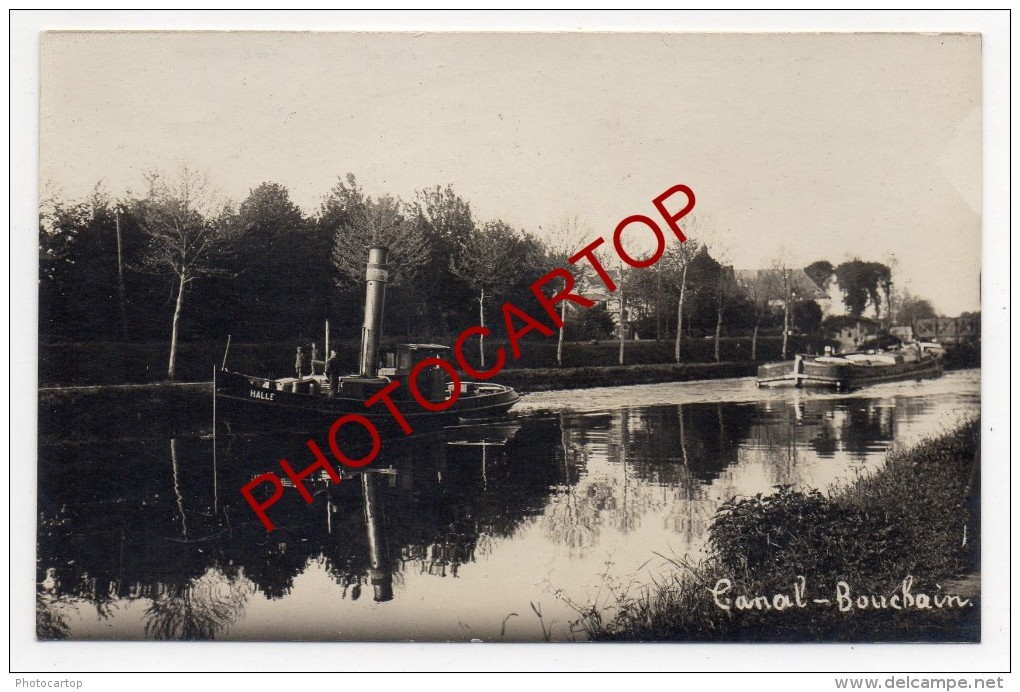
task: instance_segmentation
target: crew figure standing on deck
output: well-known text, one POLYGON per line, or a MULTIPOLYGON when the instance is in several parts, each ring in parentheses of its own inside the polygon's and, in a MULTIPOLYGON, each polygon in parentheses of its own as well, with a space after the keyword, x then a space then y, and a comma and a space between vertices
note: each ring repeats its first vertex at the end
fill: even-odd
POLYGON ((339 369, 335 350, 330 350, 329 356, 325 363, 324 372, 329 382, 329 397, 335 397, 337 392, 339 377, 339 369))
POLYGON ((311 345, 310 372, 313 375, 315 375, 315 371, 316 363, 319 359, 317 343, 313 341, 311 345))
POLYGON ((306 360, 302 349, 299 345, 296 352, 295 370, 297 379, 300 379, 304 375, 306 360))

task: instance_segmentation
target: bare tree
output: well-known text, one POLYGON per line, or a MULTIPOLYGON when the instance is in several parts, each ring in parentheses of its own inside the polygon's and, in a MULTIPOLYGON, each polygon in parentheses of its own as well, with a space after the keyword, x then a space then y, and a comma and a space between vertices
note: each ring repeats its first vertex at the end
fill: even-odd
POLYGON ((772 260, 769 270, 769 276, 773 298, 782 302, 784 313, 782 346, 781 357, 785 360, 788 350, 788 342, 790 331, 790 321, 792 305, 797 298, 797 284, 794 270, 786 255, 782 253, 772 260))
POLYGON ((191 282, 204 275, 224 272, 221 259, 233 234, 229 206, 210 186, 208 176, 204 173, 182 166, 174 176, 168 176, 156 171, 145 174, 149 193, 139 204, 142 230, 146 238, 147 246, 142 258, 142 266, 158 273, 167 273, 175 277, 177 282, 168 367, 168 380, 174 381, 176 373, 176 360, 180 321, 184 305, 185 294, 191 282))
POLYGON ((740 290, 732 265, 724 265, 720 264, 714 288, 714 295, 716 311, 716 322, 714 338, 714 358, 716 362, 721 362, 721 330, 726 310, 733 304, 734 300, 739 294, 740 290))
MULTIPOLYGON (((485 299, 510 282, 513 275, 518 268, 517 233, 513 228, 501 221, 491 221, 485 223, 481 229, 467 239, 459 258, 450 259, 450 271, 478 292, 480 326, 485 326, 485 299)), ((485 367, 484 334, 479 339, 480 359, 480 366, 485 367)))
POLYGON ((743 271, 737 274, 737 280, 741 289, 753 306, 755 321, 752 337, 751 360, 757 360, 757 342, 761 320, 769 311, 770 303, 776 296, 776 289, 777 283, 771 269, 743 271))
MULTIPOLYGON (((594 236, 589 227, 581 223, 576 216, 552 226, 546 237, 546 244, 550 264, 556 267, 566 267, 569 263, 569 258, 582 249, 594 236)), ((559 302, 561 327, 558 331, 557 350, 557 365, 562 367, 563 347, 568 305, 570 301, 564 300, 559 302)), ((569 270, 575 277, 575 282, 580 283, 586 279, 586 265, 572 265, 569 270)), ((559 287, 563 288, 566 280, 559 287)))
POLYGON ((683 315, 685 300, 688 288, 688 275, 691 262, 699 252, 700 244, 689 236, 686 242, 678 244, 670 244, 667 248, 659 262, 663 275, 663 280, 678 293, 677 322, 674 350, 675 361, 679 363, 681 359, 681 346, 683 315))

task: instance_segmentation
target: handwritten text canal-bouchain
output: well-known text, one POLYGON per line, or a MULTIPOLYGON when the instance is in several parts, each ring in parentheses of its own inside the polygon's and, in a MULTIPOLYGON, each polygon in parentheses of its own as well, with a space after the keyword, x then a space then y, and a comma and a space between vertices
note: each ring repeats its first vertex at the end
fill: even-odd
POLYGON ((717 608, 728 611, 735 610, 781 611, 814 607, 835 607, 840 612, 851 612, 861 610, 925 610, 973 607, 973 600, 956 595, 913 593, 913 577, 908 575, 890 594, 865 594, 856 592, 846 581, 840 581, 827 593, 823 591, 820 597, 809 597, 806 577, 797 576, 788 592, 763 595, 733 594, 733 584, 730 579, 720 578, 709 591, 717 608))

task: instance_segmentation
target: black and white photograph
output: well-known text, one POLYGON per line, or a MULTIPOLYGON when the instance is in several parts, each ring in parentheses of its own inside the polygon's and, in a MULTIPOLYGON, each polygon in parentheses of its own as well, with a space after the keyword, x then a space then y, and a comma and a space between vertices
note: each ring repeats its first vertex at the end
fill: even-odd
POLYGON ((1001 533, 1008 509, 983 495, 982 463, 1008 464, 982 454, 982 382, 1006 373, 982 370, 983 240, 1008 250, 1006 231, 989 229, 983 206, 983 35, 974 31, 342 31, 201 31, 48 28, 39 34, 37 417, 33 525, 34 571, 34 639, 56 650, 83 642, 520 643, 582 647, 591 642, 698 644, 967 644, 988 641, 984 526, 1001 533))

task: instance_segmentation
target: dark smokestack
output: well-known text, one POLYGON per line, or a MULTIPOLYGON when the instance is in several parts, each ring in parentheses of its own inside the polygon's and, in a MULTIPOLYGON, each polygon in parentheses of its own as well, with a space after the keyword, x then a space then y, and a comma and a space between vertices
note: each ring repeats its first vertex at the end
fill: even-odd
POLYGON ((374 247, 370 249, 366 277, 367 281, 365 311, 360 360, 360 376, 365 377, 375 377, 377 373, 378 353, 385 297, 385 288, 388 277, 387 262, 388 249, 384 247, 374 247))

